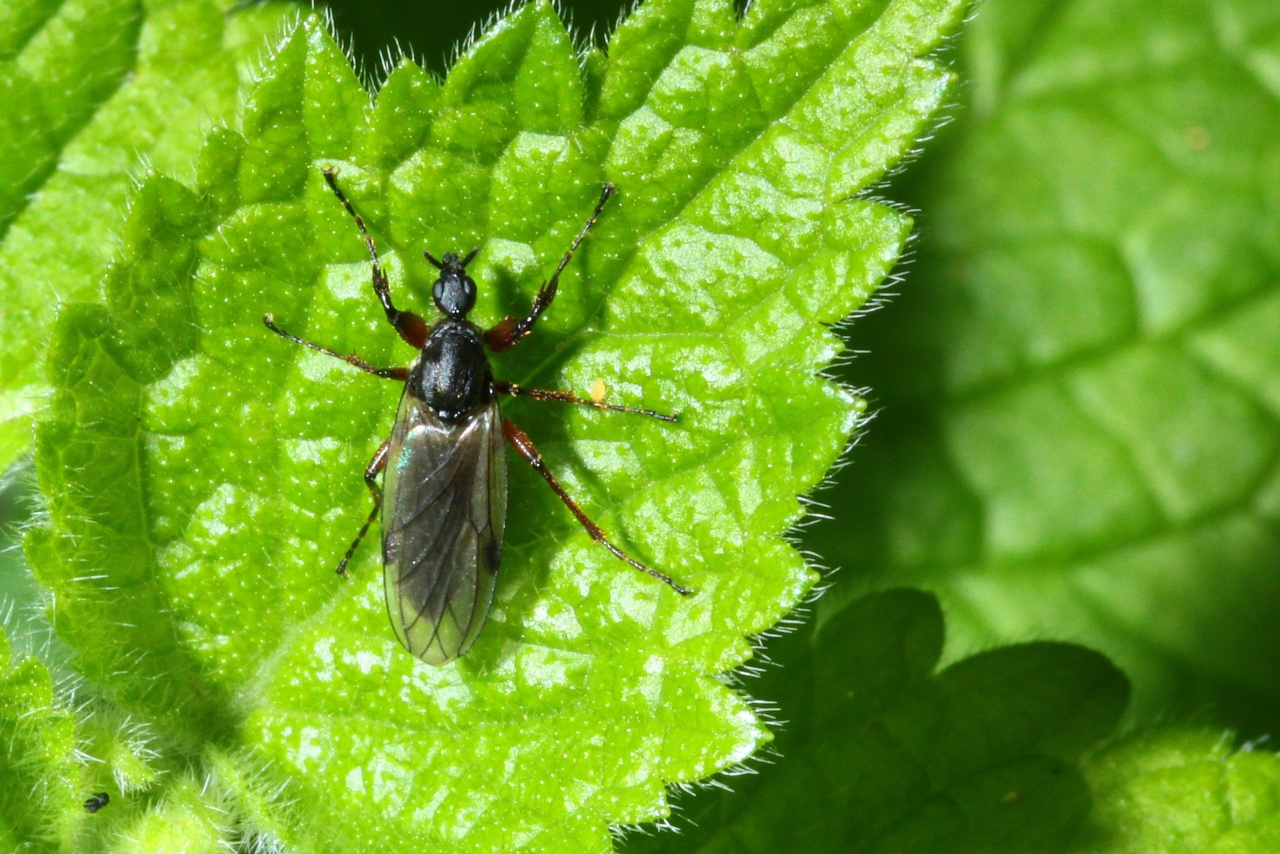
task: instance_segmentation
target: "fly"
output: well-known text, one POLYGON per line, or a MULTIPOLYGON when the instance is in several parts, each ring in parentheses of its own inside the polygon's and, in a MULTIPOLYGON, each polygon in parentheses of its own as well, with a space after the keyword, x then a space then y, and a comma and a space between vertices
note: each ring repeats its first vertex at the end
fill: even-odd
POLYGON ((616 191, 605 183, 595 209, 562 257, 553 275, 541 286, 527 317, 508 317, 486 331, 466 318, 476 302, 477 287, 465 270, 479 250, 462 257, 450 252, 437 259, 425 250, 424 257, 441 272, 431 294, 442 317, 432 328, 421 316, 395 308, 374 241, 359 214, 338 185, 334 168, 324 170, 325 180, 356 223, 371 258, 373 288, 391 326, 419 355, 407 368, 377 368, 355 355, 346 355, 296 337, 277 326, 271 313, 263 318, 268 329, 293 342, 344 361, 363 371, 405 384, 394 427, 364 471, 375 506, 336 569, 341 575, 380 511, 386 600, 394 632, 408 651, 428 664, 442 665, 467 652, 479 634, 491 604, 503 547, 507 498, 506 444, 510 444, 541 476, 589 534, 616 557, 686 596, 692 592, 666 575, 634 559, 617 547, 562 488, 527 435, 502 415, 497 402, 500 395, 519 396, 637 414, 673 423, 676 416, 579 397, 567 391, 528 389, 494 378, 486 351, 507 351, 526 337, 556 296, 558 279, 616 191))

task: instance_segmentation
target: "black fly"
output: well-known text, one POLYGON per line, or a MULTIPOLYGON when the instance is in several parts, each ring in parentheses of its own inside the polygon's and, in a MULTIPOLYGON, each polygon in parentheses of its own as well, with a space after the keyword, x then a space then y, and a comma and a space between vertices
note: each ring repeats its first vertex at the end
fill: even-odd
POLYGON ((108 792, 101 792, 93 795, 84 801, 83 806, 86 812, 92 814, 97 812, 109 804, 110 798, 108 792))
POLYGON ((385 591, 390 620, 403 646, 423 661, 438 666, 466 653, 478 635, 490 608, 503 546, 507 496, 504 440, 535 468, 592 537, 620 559, 685 595, 692 593, 666 575, 631 558, 611 542, 557 482, 526 433, 502 416, 496 400, 502 394, 583 405, 674 421, 675 417, 648 410, 612 405, 563 391, 527 389, 494 379, 485 350, 505 351, 525 338, 556 295, 558 278, 616 190, 604 184, 598 204, 523 318, 508 317, 486 332, 466 318, 476 301, 476 284, 466 271, 478 248, 463 257, 448 252, 438 260, 424 250, 424 257, 441 272, 431 294, 443 318, 432 328, 419 315, 395 309, 375 245, 359 214, 336 183, 336 170, 326 169, 323 176, 357 224, 372 260, 372 285, 388 319, 403 340, 421 352, 408 368, 376 368, 355 355, 344 355, 293 336, 278 327, 269 313, 263 320, 272 331, 296 343, 343 360, 369 374, 406 383, 391 436, 378 448, 364 475, 376 505, 337 568, 341 575, 381 508, 385 591), (385 471, 381 488, 375 478, 385 471))

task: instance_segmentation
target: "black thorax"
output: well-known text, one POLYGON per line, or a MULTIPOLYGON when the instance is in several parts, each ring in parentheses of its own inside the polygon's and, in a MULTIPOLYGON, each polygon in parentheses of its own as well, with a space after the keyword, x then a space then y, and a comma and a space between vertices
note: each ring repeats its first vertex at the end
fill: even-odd
POLYGON ((482 332, 476 325, 462 318, 445 317, 430 333, 408 378, 407 393, 423 401, 444 422, 462 422, 490 403, 493 395, 493 378, 484 348, 482 332))

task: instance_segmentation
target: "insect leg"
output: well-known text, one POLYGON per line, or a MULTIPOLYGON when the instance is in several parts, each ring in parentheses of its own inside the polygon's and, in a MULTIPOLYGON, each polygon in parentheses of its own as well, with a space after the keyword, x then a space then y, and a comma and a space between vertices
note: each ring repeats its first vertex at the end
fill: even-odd
POLYGON ((529 315, 524 318, 507 317, 485 333, 486 345, 495 352, 505 351, 527 336, 542 313, 550 306, 556 295, 559 277, 597 220, 609 198, 617 191, 613 184, 604 183, 600 198, 594 210, 563 256, 552 277, 543 284, 536 297, 529 315))
POLYGON ((340 575, 344 575, 347 566, 357 548, 369 530, 381 507, 382 499, 382 493, 377 483, 377 475, 386 467, 390 438, 383 442, 375 453, 365 471, 364 478, 374 500, 375 505, 339 564, 336 571, 340 575))
POLYGON ((494 381, 494 390, 500 393, 518 397, 522 396, 541 401, 554 401, 587 406, 603 410, 636 414, 648 416, 667 422, 675 422, 678 417, 674 414, 666 414, 646 409, 608 404, 601 401, 576 396, 569 392, 557 390, 527 389, 514 384, 501 381, 494 381))
POLYGON ((670 577, 633 559, 611 542, 573 499, 566 492, 549 470, 540 454, 527 435, 517 426, 504 418, 503 423, 504 436, 516 451, 538 472, 577 519, 594 541, 603 545, 615 556, 634 568, 663 582, 681 595, 690 596, 694 591, 677 583, 670 577))
POLYGON ((370 364, 354 354, 341 354, 333 350, 299 338, 285 331, 276 325, 272 314, 266 314, 263 319, 267 328, 284 338, 313 350, 342 360, 366 372, 383 378, 404 381, 408 379, 408 368, 378 368, 370 364))
POLYGON ((391 300, 388 278, 381 264, 373 238, 367 230, 362 218, 337 184, 336 179, 337 170, 331 167, 324 170, 325 179, 333 191, 357 224, 370 255, 372 263, 372 279, 375 292, 386 314, 387 318, 405 342, 420 350, 430 331, 428 324, 418 315, 396 309, 391 300))

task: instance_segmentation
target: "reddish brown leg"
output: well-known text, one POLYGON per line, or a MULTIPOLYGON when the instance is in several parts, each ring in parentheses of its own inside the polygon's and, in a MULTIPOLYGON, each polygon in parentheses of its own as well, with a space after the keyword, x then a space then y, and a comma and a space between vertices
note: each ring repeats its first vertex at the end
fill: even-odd
POLYGON ((549 470, 540 454, 527 435, 510 421, 503 419, 503 431, 508 442, 538 472, 577 519, 594 541, 603 545, 615 556, 634 568, 663 582, 681 595, 690 596, 693 591, 676 583, 672 578, 633 559, 612 543, 571 497, 564 490, 549 470))
POLYGON ((602 188, 600 199, 593 212, 564 255, 552 276, 539 290, 529 315, 522 319, 507 317, 485 333, 486 345, 495 352, 506 351, 527 336, 542 313, 550 306, 556 295, 559 277, 595 223, 608 200, 617 190, 612 184, 606 183, 602 188))
POLYGON ((272 314, 266 314, 263 319, 267 328, 286 339, 318 352, 340 359, 366 372, 383 378, 401 381, 406 381, 408 377, 408 368, 378 368, 370 364, 354 354, 341 354, 333 350, 299 338, 283 330, 276 325, 272 314))
POLYGON ((374 498, 374 506, 359 532, 337 567, 336 574, 343 575, 349 562, 360 543, 366 535, 381 507, 382 499, 382 494, 376 480, 377 476, 386 466, 390 439, 388 438, 380 446, 366 468, 364 476, 366 484, 374 498))
POLYGON ((388 319, 405 342, 418 349, 422 348, 430 331, 428 324, 418 315, 396 309, 392 303, 387 275, 381 265, 374 241, 361 218, 336 182, 337 169, 329 168, 324 170, 324 178, 338 198, 355 221, 360 231, 371 258, 373 287, 388 319))
POLYGON ((649 416, 667 422, 675 422, 678 417, 674 414, 666 414, 646 409, 608 404, 601 401, 576 396, 569 392, 557 390, 525 389, 515 384, 501 381, 494 381, 494 390, 503 394, 528 397, 541 401, 554 401, 582 405, 604 410, 649 416))

